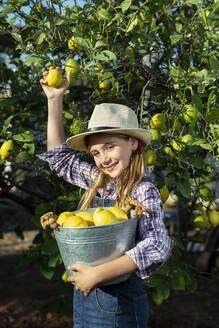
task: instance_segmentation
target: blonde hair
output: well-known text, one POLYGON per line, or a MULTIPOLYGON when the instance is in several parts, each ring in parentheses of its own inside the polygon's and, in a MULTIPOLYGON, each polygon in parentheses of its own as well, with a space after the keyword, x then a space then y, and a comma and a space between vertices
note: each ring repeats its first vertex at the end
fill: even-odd
MULTIPOLYGON (((137 149, 133 152, 131 156, 129 165, 123 173, 117 180, 117 189, 116 187, 117 197, 115 202, 115 206, 121 207, 125 207, 125 201, 128 199, 132 199, 133 193, 135 188, 141 181, 145 171, 145 166, 146 164, 143 147, 139 145, 137 149)), ((79 204, 80 209, 84 209, 92 207, 93 201, 97 193, 98 189, 103 189, 105 192, 107 184, 113 179, 107 175, 103 172, 97 169, 93 173, 92 178, 93 182, 88 190, 84 194, 79 204)), ((130 137, 130 136, 119 134, 114 134, 119 137, 126 139, 130 137)))

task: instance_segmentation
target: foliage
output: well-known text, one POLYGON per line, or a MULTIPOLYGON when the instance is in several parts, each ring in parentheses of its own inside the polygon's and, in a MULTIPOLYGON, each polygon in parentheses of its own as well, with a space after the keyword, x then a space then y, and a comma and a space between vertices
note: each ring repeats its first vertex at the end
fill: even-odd
MULTIPOLYGON (((53 210, 57 213, 63 209, 75 209, 80 196, 79 191, 58 179, 37 159, 36 154, 45 150, 46 110, 45 98, 39 84, 43 71, 52 66, 60 66, 64 70, 66 61, 73 57, 80 65, 80 72, 75 83, 70 88, 64 99, 64 122, 67 136, 83 130, 94 104, 102 102, 116 102, 126 104, 136 110, 142 127, 150 128, 150 121, 154 115, 161 113, 165 116, 165 124, 159 132, 159 138, 151 143, 151 148, 156 154, 156 162, 152 166, 156 184, 159 189, 165 185, 175 198, 182 213, 186 212, 186 216, 180 215, 179 233, 184 233, 173 237, 176 247, 185 247, 187 242, 187 230, 193 228, 194 211, 206 216, 215 204, 216 195, 213 187, 218 175, 219 115, 217 104, 217 84, 219 64, 217 58, 218 31, 216 29, 219 5, 216 1, 204 0, 188 0, 184 1, 168 0, 160 0, 86 1, 81 7, 76 0, 71 7, 64 0, 44 1, 18 0, 10 0, 5 3, 1 1, 2 9, 0 19, 1 34, 12 37, 14 41, 14 47, 4 48, 10 62, 6 65, 2 60, 0 82, 2 91, 0 100, 1 130, 1 142, 12 138, 14 142, 14 156, 4 161, 0 160, 0 197, 14 199, 25 207, 39 228, 39 216, 46 211, 53 210), (68 41, 73 35, 75 44, 69 50, 68 41), (202 194, 203 186, 210 188, 210 193, 202 194), (107 84, 107 88, 99 89, 99 82, 107 84), (27 182, 32 181, 32 189, 27 182), (22 191, 22 195, 13 191, 22 191)), ((158 290, 158 283, 151 283, 153 277, 146 282, 147 288, 154 288, 153 298, 158 305, 169 296, 171 287, 176 289, 193 288, 195 284, 193 278, 186 273, 186 266, 180 266, 175 262, 159 273, 162 283, 166 273, 176 271, 168 276, 172 283, 165 284, 158 290)), ((39 261, 42 274, 49 279, 53 277, 54 269, 61 261, 57 252, 50 254, 51 232, 40 232, 30 251, 28 259, 39 261)))

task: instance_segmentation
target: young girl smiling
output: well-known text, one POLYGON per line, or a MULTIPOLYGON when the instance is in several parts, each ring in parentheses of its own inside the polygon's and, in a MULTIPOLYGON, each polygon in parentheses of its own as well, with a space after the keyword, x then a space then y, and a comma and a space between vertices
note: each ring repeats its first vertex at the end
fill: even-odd
MULTIPOLYGON (((142 286, 141 279, 146 279, 166 261, 170 255, 172 246, 168 233, 163 220, 164 216, 161 199, 159 192, 148 176, 149 172, 145 165, 144 152, 143 148, 149 144, 152 136, 149 130, 139 128, 137 117, 134 111, 126 105, 105 103, 96 105, 89 121, 88 128, 85 132, 71 137, 65 142, 64 130, 62 120, 62 106, 63 96, 69 85, 71 77, 69 73, 65 82, 58 88, 49 88, 45 79, 41 80, 42 87, 48 99, 47 152, 38 157, 48 162, 51 170, 55 170, 58 176, 62 177, 67 181, 86 190, 80 204, 80 208, 117 206, 123 208, 127 200, 133 199, 150 210, 143 213, 138 222, 135 246, 119 258, 103 264, 94 266, 72 263, 70 269, 76 271, 75 275, 69 277, 69 281, 74 283, 74 328, 147 328, 149 307, 147 296, 142 286), (77 150, 89 152, 93 158, 95 164, 90 164, 81 160, 73 150, 77 150), (119 283, 107 285, 107 281, 129 273, 131 278, 119 283)), ((49 73, 45 72, 44 77, 49 73)))

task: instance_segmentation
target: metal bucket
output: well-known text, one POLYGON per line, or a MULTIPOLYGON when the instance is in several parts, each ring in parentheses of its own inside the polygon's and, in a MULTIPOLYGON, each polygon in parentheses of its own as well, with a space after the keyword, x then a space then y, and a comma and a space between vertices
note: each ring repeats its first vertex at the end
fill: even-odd
MULTIPOLYGON (((137 222, 137 218, 133 218, 113 224, 98 226, 89 226, 85 228, 67 228, 59 227, 59 231, 54 231, 55 236, 62 259, 67 272, 68 276, 73 276, 76 272, 68 269, 68 265, 79 263, 94 266, 108 262, 119 257, 134 246, 137 222)), ((129 278, 130 274, 126 274, 107 282, 103 285, 115 284, 124 281, 129 278)), ((90 208, 85 210, 93 213, 97 208, 90 208)), ((73 212, 79 214, 80 210, 73 212)))

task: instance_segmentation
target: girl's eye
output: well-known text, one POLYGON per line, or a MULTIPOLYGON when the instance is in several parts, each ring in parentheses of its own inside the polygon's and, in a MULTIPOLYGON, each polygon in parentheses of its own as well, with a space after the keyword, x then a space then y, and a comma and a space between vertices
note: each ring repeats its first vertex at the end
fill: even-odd
POLYGON ((111 149, 115 146, 111 145, 110 145, 106 148, 109 149, 111 149))

